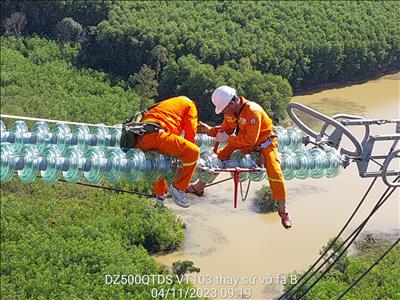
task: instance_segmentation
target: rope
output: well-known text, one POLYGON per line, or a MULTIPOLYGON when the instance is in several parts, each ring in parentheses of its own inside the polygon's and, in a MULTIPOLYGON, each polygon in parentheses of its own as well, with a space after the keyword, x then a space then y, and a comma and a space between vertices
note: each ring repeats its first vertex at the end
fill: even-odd
POLYGON ((277 300, 284 299, 287 295, 291 294, 294 289, 299 285, 301 286, 300 287, 304 286, 313 275, 307 278, 308 279, 304 282, 305 283, 300 285, 300 283, 314 268, 322 259, 328 252, 336 242, 342 234, 352 220, 366 198, 375 183, 377 179, 378 178, 374 178, 371 183, 366 192, 353 212, 345 224, 340 231, 333 240, 328 246, 325 250, 309 269, 302 275, 295 285, 291 286, 285 293, 280 296, 277 300))
POLYGON ((230 178, 227 178, 216 182, 210 183, 212 184, 208 184, 204 187, 206 188, 220 183, 233 179, 231 176, 230 178))
POLYGON ((249 180, 246 190, 245 196, 243 196, 242 182, 240 182, 240 186, 241 200, 244 201, 247 199, 248 194, 250 186, 251 181, 249 180))
MULTIPOLYGON (((84 183, 80 182, 76 182, 75 184, 80 185, 107 190, 116 191, 114 192, 133 194, 138 195, 150 198, 156 197, 156 195, 154 194, 150 194, 144 193, 128 190, 121 189, 109 187, 102 186, 84 183)), ((231 178, 226 178, 226 179, 206 185, 205 188, 217 184, 233 179, 231 178)), ((63 179, 59 179, 58 181, 67 183, 67 181, 63 179)), ((42 176, 37 176, 40 177, 42 176)))
MULTIPOLYGON (((368 216, 353 232, 338 248, 339 249, 348 241, 349 241, 348 245, 344 248, 334 260, 320 276, 297 298, 295 299, 300 299, 308 293, 326 274, 333 266, 343 255, 353 242, 365 226, 369 220, 383 204, 393 193, 396 188, 388 187, 381 197, 371 212, 368 216), (388 194, 388 192, 391 188, 391 190, 388 194)), ((337 250, 323 263, 326 263, 336 254, 337 250)), ((315 272, 310 276, 312 276, 317 272, 315 272)), ((320 266, 318 269, 322 268, 320 266)))
MULTIPOLYGON (((109 190, 121 193, 125 193, 138 195, 147 197, 152 198, 156 196, 155 194, 148 194, 134 191, 121 189, 109 187, 107 187, 96 185, 79 182, 78 182, 75 184, 91 187, 98 188, 106 190, 109 190)), ((60 179, 57 181, 66 182, 67 182, 66 180, 60 179)))
POLYGON ((346 289, 337 299, 338 300, 342 299, 361 279, 371 271, 373 267, 379 263, 399 242, 400 241, 400 237, 388 250, 379 257, 375 263, 370 266, 363 274, 346 289))
MULTIPOLYGON (((110 190, 118 192, 133 194, 139 195, 151 198, 156 197, 156 195, 154 194, 148 194, 134 191, 121 189, 114 188, 95 185, 78 182, 75 184, 86 186, 97 188, 105 189, 106 190, 110 190)), ((227 178, 216 182, 212 183, 205 186, 205 188, 233 179, 231 178, 227 178)), ((68 181, 62 180, 64 179, 60 179, 57 181, 66 182, 68 181)))

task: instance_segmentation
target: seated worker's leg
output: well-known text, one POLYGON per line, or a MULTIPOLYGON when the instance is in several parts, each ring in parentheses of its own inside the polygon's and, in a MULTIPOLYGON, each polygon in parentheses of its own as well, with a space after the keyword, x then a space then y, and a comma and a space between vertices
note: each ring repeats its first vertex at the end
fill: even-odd
MULTIPOLYGON (((157 138, 158 134, 159 133, 154 133, 152 134, 148 134, 141 137, 137 143, 136 148, 140 149, 144 151, 148 150, 157 149, 160 142, 157 138)), ((164 196, 168 191, 168 185, 166 181, 161 177, 160 179, 153 183, 154 194, 155 193, 157 197, 160 196, 164 196)))
POLYGON ((143 150, 148 150, 152 149, 157 151, 162 154, 178 156, 181 161, 183 166, 178 175, 175 181, 171 186, 170 191, 175 201, 179 206, 188 207, 189 203, 186 197, 185 191, 195 170, 197 161, 199 156, 199 149, 195 144, 190 142, 179 136, 163 132, 148 134, 143 136, 138 142, 137 147, 143 150))
POLYGON ((164 196, 168 191, 168 185, 167 181, 163 178, 161 177, 160 179, 153 183, 154 191, 157 197, 158 196, 164 196))
POLYGON ((275 201, 278 201, 278 214, 280 215, 282 224, 286 229, 292 228, 292 222, 287 210, 286 203, 286 188, 282 172, 280 166, 277 149, 277 144, 276 139, 273 143, 266 148, 262 150, 262 154, 265 167, 267 171, 268 178, 272 192, 272 196, 275 201))

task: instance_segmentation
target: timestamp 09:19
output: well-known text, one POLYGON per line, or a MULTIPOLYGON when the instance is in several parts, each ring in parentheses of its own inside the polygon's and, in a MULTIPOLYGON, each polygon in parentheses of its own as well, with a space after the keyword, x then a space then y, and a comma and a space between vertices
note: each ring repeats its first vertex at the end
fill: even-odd
POLYGON ((245 298, 251 298, 252 292, 250 288, 238 288, 240 289, 232 288, 203 288, 191 287, 189 288, 151 288, 151 296, 154 300, 155 298, 161 299, 169 297, 184 298, 225 298, 227 299, 236 297, 245 298))

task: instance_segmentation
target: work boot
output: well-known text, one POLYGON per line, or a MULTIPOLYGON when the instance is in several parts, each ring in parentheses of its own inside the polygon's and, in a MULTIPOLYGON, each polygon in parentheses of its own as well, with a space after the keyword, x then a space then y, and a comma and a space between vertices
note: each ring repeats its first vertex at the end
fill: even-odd
POLYGON ((290 229, 292 226, 292 221, 288 213, 289 212, 282 212, 278 211, 278 213, 281 219, 281 222, 284 228, 286 229, 290 229))
POLYGON ((172 185, 174 184, 171 184, 169 190, 170 195, 172 195, 174 202, 179 206, 184 208, 188 208, 190 205, 189 200, 188 200, 185 192, 180 190, 179 190, 172 185))
POLYGON ((161 196, 157 196, 153 198, 154 202, 155 200, 157 204, 163 206, 164 204, 165 197, 161 196))

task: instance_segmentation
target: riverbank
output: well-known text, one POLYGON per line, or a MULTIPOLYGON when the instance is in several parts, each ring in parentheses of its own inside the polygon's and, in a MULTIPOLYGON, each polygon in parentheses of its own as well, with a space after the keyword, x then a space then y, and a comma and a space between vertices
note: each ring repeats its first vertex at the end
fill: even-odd
MULTIPOLYGON (((170 266, 174 261, 188 259, 201 269, 200 275, 221 275, 235 277, 243 277, 254 276, 258 278, 287 274, 295 271, 304 272, 319 256, 319 250, 331 238, 335 236, 351 214, 370 183, 369 179, 360 179, 356 165, 351 165, 335 178, 309 179, 304 180, 294 179, 287 182, 289 209, 294 221, 294 227, 289 231, 283 230, 277 213, 267 214, 259 213, 254 208, 253 199, 257 198, 256 191, 268 182, 252 182, 247 202, 239 202, 237 208, 233 209, 233 183, 230 181, 207 188, 204 198, 191 198, 192 206, 187 210, 178 208, 173 204, 168 204, 186 223, 186 237, 183 247, 176 252, 157 257, 157 261, 170 266)), ((360 114, 369 118, 398 118, 399 91, 400 75, 394 81, 386 76, 369 82, 340 89, 327 90, 310 96, 295 96, 292 100, 312 107, 329 115, 337 113, 360 114)), ((370 232, 388 232, 399 227, 399 202, 394 200, 400 198, 397 191, 368 223, 365 229, 370 232)), ((347 236, 369 213, 386 187, 380 178, 352 223, 344 234, 347 236)), ((252 299, 273 299, 282 293, 282 284, 263 285, 258 282, 250 287, 252 291, 252 299)), ((196 286, 220 289, 232 286, 214 285, 196 285, 196 286)), ((386 127, 380 126, 373 129, 382 133, 386 127)), ((248 288, 248 285, 242 284, 237 288, 248 288)))
POLYGON ((366 82, 370 81, 377 80, 383 77, 384 76, 396 75, 400 76, 400 69, 399 69, 394 70, 380 73, 376 75, 360 79, 358 79, 350 80, 345 83, 329 83, 312 87, 311 87, 307 89, 296 91, 293 92, 293 97, 298 96, 311 95, 322 92, 328 89, 339 89, 355 85, 368 83, 366 82))

